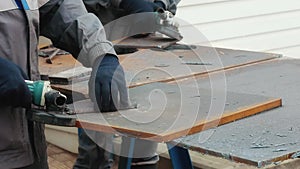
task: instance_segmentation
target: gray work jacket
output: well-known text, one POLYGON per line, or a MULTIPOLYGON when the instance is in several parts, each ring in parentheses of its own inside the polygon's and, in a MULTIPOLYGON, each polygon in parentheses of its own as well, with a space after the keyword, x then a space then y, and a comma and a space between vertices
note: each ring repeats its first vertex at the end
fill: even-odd
MULTIPOLYGON (((39 79, 37 51, 38 39, 40 34, 50 38, 56 47, 63 49, 70 52, 83 64, 88 67, 92 66, 96 58, 107 53, 115 54, 111 43, 106 40, 105 33, 102 25, 96 16, 92 14, 88 14, 81 0, 26 0, 24 4, 19 4, 14 0, 2 0, 0 3, 0 56, 16 63, 27 73, 31 80, 35 80, 39 79)), ((30 165, 33 163, 35 157, 39 159, 46 155, 46 146, 44 134, 44 126, 40 124, 28 121, 26 117, 26 110, 22 108, 4 107, 0 107, 0 169, 18 168, 30 165)), ((38 168, 41 169, 48 168, 47 164, 38 168)))

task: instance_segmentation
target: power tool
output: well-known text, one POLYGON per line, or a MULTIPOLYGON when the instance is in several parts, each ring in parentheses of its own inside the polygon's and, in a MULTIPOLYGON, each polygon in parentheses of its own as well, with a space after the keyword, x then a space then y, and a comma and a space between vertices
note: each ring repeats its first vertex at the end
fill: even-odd
POLYGON ((75 126, 76 120, 76 118, 68 115, 73 114, 74 114, 71 110, 67 108, 66 101, 67 101, 67 97, 58 91, 51 88, 50 83, 49 81, 33 81, 25 80, 26 83, 32 95, 32 102, 35 106, 34 105, 31 109, 27 110, 27 116, 30 120, 42 123, 47 124, 62 126, 75 126))
POLYGON ((174 16, 171 12, 161 9, 163 8, 158 8, 160 9, 157 9, 158 18, 157 19, 158 25, 160 25, 158 28, 158 32, 162 33, 162 34, 166 35, 171 38, 175 39, 180 40, 183 38, 181 34, 179 32, 179 23, 175 21, 174 16))

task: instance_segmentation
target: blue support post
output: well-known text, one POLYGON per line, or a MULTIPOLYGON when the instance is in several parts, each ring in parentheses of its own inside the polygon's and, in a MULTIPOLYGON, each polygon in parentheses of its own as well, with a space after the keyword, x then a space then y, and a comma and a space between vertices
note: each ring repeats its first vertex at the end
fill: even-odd
POLYGON ((188 150, 184 148, 177 146, 172 145, 174 144, 168 143, 167 144, 167 145, 171 161, 172 161, 173 169, 194 169, 192 163, 188 150))
POLYGON ((120 156, 119 161, 118 169, 130 169, 134 151, 135 139, 136 138, 130 138, 130 143, 129 147, 123 147, 122 145, 121 150, 121 155, 123 155, 127 154, 127 158, 126 156, 120 156))

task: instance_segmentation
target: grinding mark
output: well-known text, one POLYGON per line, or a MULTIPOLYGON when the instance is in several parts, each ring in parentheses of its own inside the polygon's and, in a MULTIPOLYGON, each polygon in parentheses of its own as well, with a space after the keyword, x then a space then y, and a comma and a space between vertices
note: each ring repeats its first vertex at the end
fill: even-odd
POLYGON ((253 142, 252 143, 252 144, 256 144, 261 138, 261 136, 260 136, 253 142))
POLYGON ((235 56, 235 58, 238 58, 247 57, 247 55, 239 55, 235 56))
POLYGON ((272 151, 274 152, 278 152, 287 151, 287 148, 279 148, 281 149, 276 149, 272 151))
POLYGON ((268 139, 265 138, 260 141, 262 143, 263 143, 268 139))
POLYGON ((192 65, 213 65, 210 63, 196 62, 184 62, 181 64, 192 65))
POLYGON ((273 146, 275 147, 285 146, 287 144, 285 143, 280 143, 282 144, 277 144, 273 146))
POLYGON ((171 65, 165 64, 156 64, 155 67, 169 67, 171 65))
POLYGON ((276 136, 281 137, 287 137, 287 135, 277 133, 276 136))
POLYGON ((275 144, 274 147, 278 147, 288 145, 295 145, 299 142, 289 142, 291 143, 287 143, 275 144))
POLYGON ((249 148, 254 149, 270 148, 272 146, 268 145, 256 144, 258 145, 253 145, 249 148))

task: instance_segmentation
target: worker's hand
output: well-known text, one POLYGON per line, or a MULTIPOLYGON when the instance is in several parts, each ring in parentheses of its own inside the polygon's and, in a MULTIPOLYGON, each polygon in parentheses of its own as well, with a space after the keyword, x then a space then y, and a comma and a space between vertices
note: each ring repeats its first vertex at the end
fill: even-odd
POLYGON ((31 104, 31 94, 25 82, 25 79, 28 79, 27 75, 24 73, 20 67, 12 62, 2 58, 0 58, 0 107, 7 106, 20 107, 29 108, 31 104))
POLYGON ((115 55, 108 54, 103 57, 99 58, 93 67, 92 75, 89 82, 90 91, 89 93, 91 97, 92 101, 96 102, 101 112, 115 111, 119 109, 127 108, 129 104, 128 101, 128 95, 125 78, 123 69, 119 62, 118 58, 115 55))

